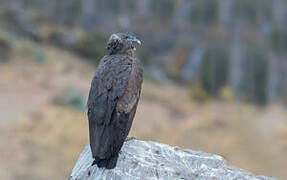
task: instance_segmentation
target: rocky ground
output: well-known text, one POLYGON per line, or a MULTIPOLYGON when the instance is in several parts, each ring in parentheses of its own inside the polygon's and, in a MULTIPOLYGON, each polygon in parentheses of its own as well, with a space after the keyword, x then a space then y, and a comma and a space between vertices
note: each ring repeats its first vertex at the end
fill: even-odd
MULTIPOLYGON (((81 151, 88 140, 87 114, 80 108, 85 101, 93 74, 95 68, 89 61, 85 61, 81 58, 70 53, 47 45, 39 47, 45 50, 45 61, 39 63, 29 56, 20 52, 13 53, 10 62, 0 63, 0 159, 0 179, 67 179, 81 151), (62 93, 68 91, 76 92, 76 100, 69 102, 61 100, 62 93)), ((182 147, 221 155, 232 165, 259 174, 283 179, 287 179, 287 173, 285 169, 287 156, 287 117, 286 108, 279 105, 271 105, 267 107, 257 107, 253 105, 229 101, 209 100, 204 103, 195 102, 190 97, 190 92, 184 88, 173 85, 164 85, 149 81, 145 81, 142 96, 130 135, 136 136, 140 139, 151 140, 182 147)))
POLYGON ((89 144, 87 144, 79 157, 76 164, 71 173, 69 180, 80 180, 84 179, 91 180, 99 180, 103 179, 114 180, 156 179, 191 180, 189 179, 198 180, 229 180, 233 179, 250 180, 272 180, 273 178, 258 176, 243 170, 230 166, 222 157, 213 154, 209 154, 199 151, 195 151, 188 149, 182 149, 176 146, 172 147, 165 144, 149 141, 142 141, 132 137, 129 137, 124 144, 120 153, 119 154, 116 167, 113 169, 98 168, 97 166, 91 166, 94 160, 90 148, 89 144))

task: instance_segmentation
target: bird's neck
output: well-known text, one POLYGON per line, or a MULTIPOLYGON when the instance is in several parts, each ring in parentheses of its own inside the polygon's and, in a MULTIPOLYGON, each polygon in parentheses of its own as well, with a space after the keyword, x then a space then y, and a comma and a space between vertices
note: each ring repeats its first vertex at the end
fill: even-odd
POLYGON ((131 57, 134 57, 134 51, 130 49, 130 50, 127 51, 126 54, 131 57))
MULTIPOLYGON (((132 57, 134 57, 134 52, 132 50, 128 50, 126 51, 120 51, 114 54, 114 55, 124 55, 132 57)), ((113 54, 109 54, 112 55, 113 55, 113 54)))

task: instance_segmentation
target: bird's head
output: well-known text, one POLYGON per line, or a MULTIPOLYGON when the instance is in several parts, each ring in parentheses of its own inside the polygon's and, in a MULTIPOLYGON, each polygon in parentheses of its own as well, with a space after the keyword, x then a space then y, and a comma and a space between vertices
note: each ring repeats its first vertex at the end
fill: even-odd
POLYGON ((129 33, 120 33, 112 34, 109 39, 107 45, 107 49, 110 55, 117 54, 122 54, 133 55, 133 52, 136 50, 135 43, 141 45, 141 41, 137 39, 135 35, 133 33, 127 32, 129 33))

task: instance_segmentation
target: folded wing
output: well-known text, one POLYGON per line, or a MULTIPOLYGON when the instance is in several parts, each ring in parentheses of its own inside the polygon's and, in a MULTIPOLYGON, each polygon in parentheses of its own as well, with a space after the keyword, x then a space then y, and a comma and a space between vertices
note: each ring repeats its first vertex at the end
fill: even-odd
POLYGON ((90 144, 93 156, 102 159, 106 159, 118 153, 130 129, 135 112, 139 97, 142 78, 142 69, 137 67, 138 65, 136 61, 130 57, 122 55, 113 55, 111 56, 105 56, 101 61, 98 67, 91 85, 88 101, 88 112, 90 139, 90 144), (137 78, 139 78, 139 83, 137 78))

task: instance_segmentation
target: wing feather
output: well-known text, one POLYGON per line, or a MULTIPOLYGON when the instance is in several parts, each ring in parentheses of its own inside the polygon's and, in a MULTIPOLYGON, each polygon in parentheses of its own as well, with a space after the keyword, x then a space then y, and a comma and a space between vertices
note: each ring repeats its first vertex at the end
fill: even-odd
POLYGON ((105 56, 101 61, 98 67, 92 82, 88 100, 88 113, 90 136, 90 142, 92 153, 94 157, 105 158, 111 155, 113 147, 111 147, 111 140, 116 142, 117 138, 114 132, 118 129, 112 121, 117 118, 118 114, 116 111, 116 107, 118 102, 121 97, 123 97, 127 88, 129 79, 132 69, 132 59, 127 56, 121 55, 114 55, 110 56, 105 56))

